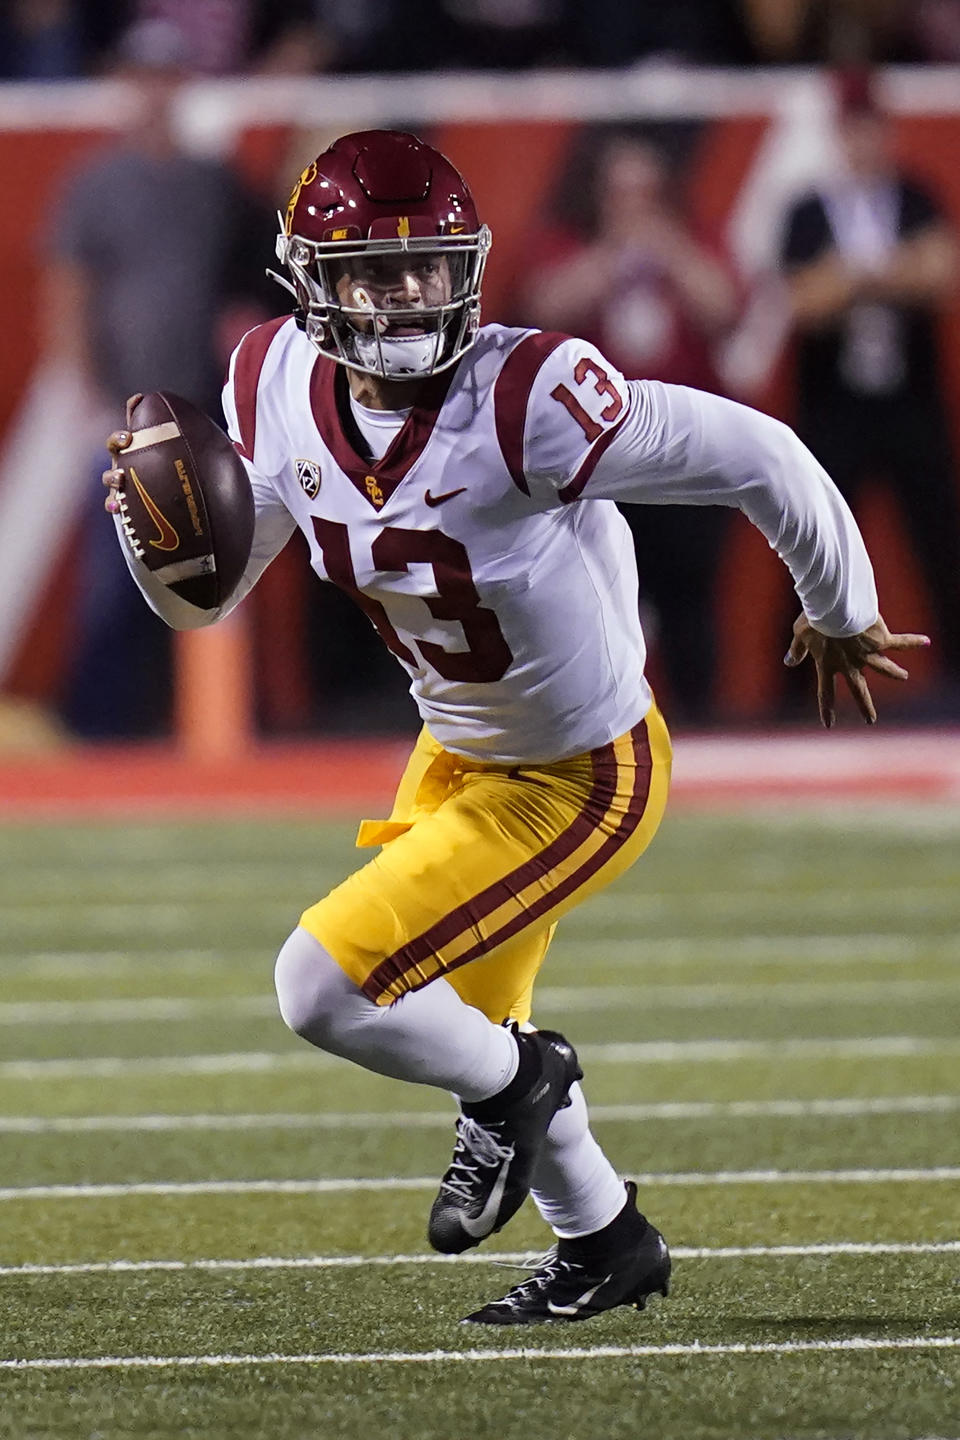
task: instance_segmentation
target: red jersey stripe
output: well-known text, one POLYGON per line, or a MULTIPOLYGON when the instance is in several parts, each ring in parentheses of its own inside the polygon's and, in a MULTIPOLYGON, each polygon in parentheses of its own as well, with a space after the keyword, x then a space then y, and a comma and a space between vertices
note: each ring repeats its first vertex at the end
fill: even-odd
POLYGON ((260 377, 267 353, 277 333, 292 317, 286 315, 261 324, 246 334, 240 343, 234 364, 233 389, 240 434, 239 452, 253 463, 256 432, 257 394, 260 377))
POLYGON ((629 407, 619 421, 597 439, 574 476, 567 484, 558 491, 558 497, 564 504, 577 500, 592 475, 597 464, 606 450, 617 434, 629 415, 629 407))
POLYGON ((530 494, 524 471, 523 447, 527 408, 531 388, 543 363, 558 346, 571 337, 560 332, 534 332, 520 340, 506 359, 494 386, 494 406, 496 434, 508 470, 515 485, 525 494, 530 494))

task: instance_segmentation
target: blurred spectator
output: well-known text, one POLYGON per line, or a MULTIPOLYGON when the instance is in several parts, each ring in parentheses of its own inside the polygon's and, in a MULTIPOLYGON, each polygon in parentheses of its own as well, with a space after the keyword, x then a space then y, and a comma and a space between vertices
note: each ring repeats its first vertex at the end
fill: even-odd
POLYGON ((762 63, 797 63, 824 62, 842 64, 909 60, 915 58, 913 39, 913 0, 739 0, 744 12, 756 59, 762 63))
POLYGON ((175 28, 182 36, 191 71, 210 74, 229 73, 243 68, 249 55, 255 0, 137 0, 134 18, 140 21, 160 21, 175 28))
POLYGON ((895 167, 888 121, 876 106, 867 75, 844 76, 840 89, 840 126, 844 164, 818 191, 799 200, 788 215, 782 252, 797 335, 797 429, 854 506, 866 481, 883 478, 893 486, 907 529, 934 601, 943 659, 954 680, 960 682, 960 524, 955 461, 941 384, 936 319, 953 293, 958 273, 957 235, 930 190, 895 167))
POLYGON ((920 59, 944 63, 955 63, 960 60, 960 0, 919 0, 914 13, 914 31, 920 59))
POLYGON ((451 23, 456 63, 481 68, 526 68, 556 60, 561 42, 562 0, 440 0, 440 6, 451 23))
MULTIPOLYGON (((712 347, 733 327, 739 312, 738 292, 729 265, 719 249, 694 232, 669 193, 666 154, 649 140, 629 133, 606 136, 594 165, 593 184, 581 177, 591 213, 587 234, 554 233, 554 261, 533 275, 522 308, 527 322, 580 335, 595 343, 628 378, 651 378, 719 392, 712 347)), ((725 513, 710 508, 680 511, 669 507, 624 507, 635 539, 642 599, 652 604, 663 629, 662 664, 668 686, 667 707, 674 720, 700 721, 709 714, 715 663, 714 588, 726 521, 725 513)))
POLYGON ((670 4, 649 0, 633 0, 633 4, 617 0, 595 0, 590 6, 575 0, 567 0, 565 32, 568 43, 567 62, 579 65, 618 67, 640 60, 656 58, 684 60, 700 64, 721 65, 746 63, 752 58, 751 43, 740 0, 670 0, 670 4))
POLYGON ((55 80, 76 76, 82 71, 85 55, 84 33, 80 17, 70 0, 11 0, 0 12, 0 78, 20 80, 55 80))
MULTIPOLYGON (((120 424, 128 394, 164 388, 179 392, 216 416, 225 358, 244 330, 276 309, 261 272, 272 251, 273 223, 241 189, 226 166, 187 155, 178 147, 172 111, 183 76, 187 50, 180 32, 160 20, 134 26, 122 43, 119 74, 135 87, 140 112, 128 134, 75 169, 52 219, 45 301, 47 353, 71 360, 96 400, 108 403, 120 424)), ((121 554, 101 514, 100 456, 92 483, 74 661, 65 696, 65 717, 76 732, 88 736, 149 732, 161 728, 165 717, 168 634, 130 591, 121 554)))

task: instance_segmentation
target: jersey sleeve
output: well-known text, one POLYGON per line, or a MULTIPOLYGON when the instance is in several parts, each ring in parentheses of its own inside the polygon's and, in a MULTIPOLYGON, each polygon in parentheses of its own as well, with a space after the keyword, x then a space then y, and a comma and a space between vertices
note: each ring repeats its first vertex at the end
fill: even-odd
POLYGON ((227 615, 239 605, 292 535, 296 523, 280 499, 274 480, 286 461, 277 437, 283 432, 272 424, 264 374, 272 343, 280 321, 252 330, 242 339, 231 359, 222 399, 227 428, 247 471, 254 499, 255 523, 250 559, 236 589, 224 605, 212 611, 193 606, 156 579, 142 562, 136 559, 126 541, 119 518, 114 519, 127 566, 151 609, 175 630, 206 627, 227 615))
POLYGON ((586 341, 551 332, 529 332, 509 355, 498 379, 495 399, 498 439, 510 473, 519 489, 548 505, 575 499, 627 416, 630 398, 625 379, 597 348, 586 341))
POLYGON ((859 633, 877 620, 878 606, 872 567, 855 519, 840 492, 809 450, 788 426, 752 408, 708 393, 653 381, 628 382, 629 399, 622 421, 579 492, 582 499, 599 498, 647 504, 716 505, 740 509, 761 532, 790 571, 805 614, 821 633, 837 637, 859 633))

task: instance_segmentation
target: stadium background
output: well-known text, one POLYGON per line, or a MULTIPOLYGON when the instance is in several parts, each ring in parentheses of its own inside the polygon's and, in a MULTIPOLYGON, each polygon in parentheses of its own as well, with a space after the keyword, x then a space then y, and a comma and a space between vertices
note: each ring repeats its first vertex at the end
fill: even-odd
MULTIPOLYGON (((104 433, 69 375, 45 368, 37 346, 43 234, 64 173, 123 123, 123 91, 111 80, 0 84, 0 295, 0 1075, 3 1440, 40 1436, 389 1434, 398 1440, 648 1434, 676 1440, 787 1436, 904 1440, 957 1434, 958 1003, 960 718, 935 653, 915 660, 908 692, 876 684, 881 729, 865 732, 846 705, 837 732, 819 731, 810 689, 805 717, 783 724, 780 664, 793 607, 782 571, 746 524, 735 529, 719 583, 723 644, 714 726, 678 737, 674 805, 644 867, 560 928, 537 1013, 584 1045, 599 1133, 634 1174, 679 1256, 674 1297, 641 1319, 620 1311, 591 1326, 538 1332, 516 1350, 457 1332, 458 1315, 507 1286, 482 1255, 459 1270, 423 1254, 422 1209, 450 1148, 444 1098, 322 1063, 276 1020, 268 976, 273 952, 303 905, 350 866, 352 823, 386 802, 409 736, 377 733, 376 701, 363 735, 332 733, 301 688, 312 583, 293 544, 235 623, 177 640, 173 734, 143 743, 79 744, 57 720, 57 699, 72 645, 86 460, 104 433), (472 1343, 484 1364, 449 1364, 472 1343)), ((826 69, 696 69, 667 64, 631 70, 200 79, 183 92, 183 132, 198 151, 228 155, 273 204, 306 158, 343 129, 400 122, 424 132, 466 171, 495 233, 485 315, 510 319, 569 157, 592 126, 630 124, 682 137, 692 211, 723 236, 745 275, 744 325, 727 358, 732 386, 774 414, 791 417, 791 355, 770 262, 788 196, 833 162, 835 91, 826 69)), ((960 69, 903 66, 878 74, 904 159, 930 180, 960 227, 960 69)), ((921 630, 934 622, 890 499, 878 488, 863 517, 891 625, 921 630)), ((960 422, 960 312, 942 322, 943 364, 954 417, 960 422)), ((511 1262, 544 1242, 526 1211, 503 1239, 511 1262)))
MULTIPOLYGON (((640 75, 434 76, 411 87, 398 77, 196 82, 184 91, 181 108, 187 147, 228 157, 269 205, 278 205, 302 161, 344 127, 404 123, 422 130, 468 174, 496 237, 485 287, 485 318, 522 321, 521 287, 536 271, 539 240, 571 192, 570 163, 591 133, 630 124, 676 145, 691 219, 722 240, 744 280, 740 324, 724 349, 722 377, 729 391, 789 421, 793 410, 791 349, 773 265, 788 200, 835 164, 835 88, 827 72, 690 72, 653 68, 640 75)), ((52 373, 38 355, 37 306, 50 208, 71 168, 123 121, 122 87, 105 81, 51 86, 7 86, 0 93, 0 160, 8 189, 0 227, 6 321, 0 338, 0 600, 5 621, 0 649, 0 691, 15 714, 35 714, 17 701, 55 713, 65 661, 75 637, 79 507, 90 483, 86 459, 99 442, 68 374, 52 373), (20 483, 25 464, 32 474, 29 489, 20 483), (58 425, 43 423, 55 405, 58 425)), ((230 747, 260 719, 269 734, 328 729, 330 706, 305 692, 310 640, 306 615, 317 594, 295 541, 251 598, 233 645, 209 635, 180 640, 181 724, 216 707, 230 747), (191 693, 189 675, 210 673, 211 664, 225 665, 235 696, 231 703, 191 693), (205 650, 191 667, 188 650, 205 650)), ((793 610, 787 578, 758 535, 739 523, 725 544, 716 603, 723 618, 712 717, 719 723, 756 725, 782 718, 782 647, 793 610)), ((957 72, 900 68, 883 73, 876 89, 896 118, 896 152, 910 170, 927 180, 960 226, 960 180, 953 160, 960 137, 957 72)), ((879 484, 864 505, 863 522, 891 624, 937 631, 916 560, 904 542, 899 514, 879 484)), ((935 646, 931 655, 914 657, 910 694, 884 694, 887 712, 906 720, 950 717, 957 697, 943 694, 935 646)), ((960 394, 960 311, 955 304, 942 320, 942 363, 948 397, 960 394)), ((952 409, 960 443, 960 406, 952 409)))

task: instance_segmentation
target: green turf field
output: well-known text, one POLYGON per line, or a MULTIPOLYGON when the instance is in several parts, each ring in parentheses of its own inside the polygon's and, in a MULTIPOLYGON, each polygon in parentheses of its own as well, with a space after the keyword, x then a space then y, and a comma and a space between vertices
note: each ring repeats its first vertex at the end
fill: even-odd
MULTIPOLYGON (((459 1318, 517 1278, 483 1253, 449 1263, 427 1253, 424 1219, 451 1146, 450 1101, 328 1060, 286 1033, 272 1006, 271 958, 303 908, 353 865, 349 830, 298 821, 0 828, 0 1315, 0 1438, 185 1436, 413 1440, 634 1440, 796 1440, 800 1437, 899 1440, 960 1436, 960 814, 893 806, 813 814, 673 816, 633 875, 563 923, 543 977, 536 1019, 563 1028, 580 1048, 598 1132, 625 1173, 641 1177, 644 1203, 676 1251, 674 1293, 642 1315, 622 1309, 585 1324, 507 1332, 457 1327, 459 1318)), ((543 1250, 549 1240, 529 1205, 491 1245, 509 1262, 543 1250)))

